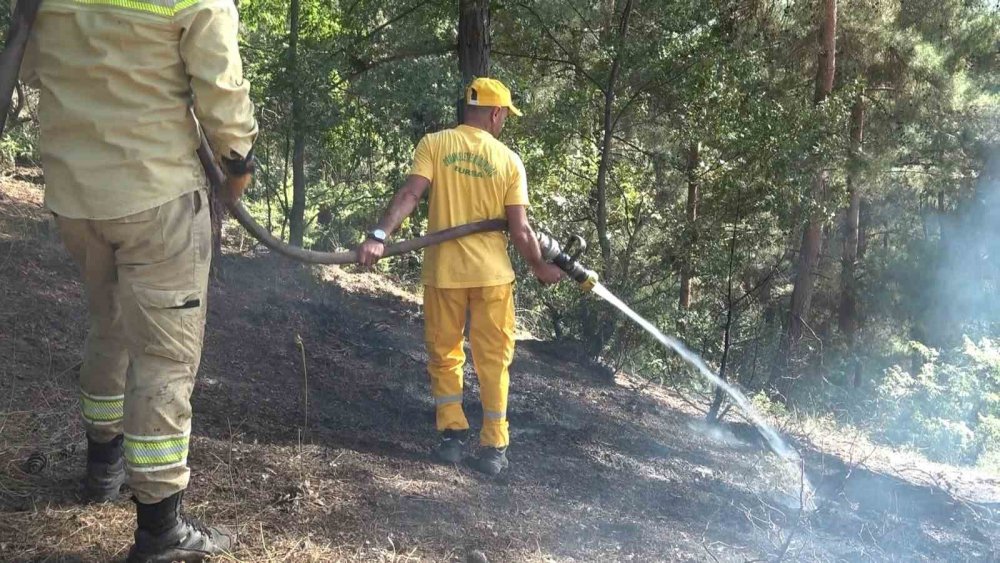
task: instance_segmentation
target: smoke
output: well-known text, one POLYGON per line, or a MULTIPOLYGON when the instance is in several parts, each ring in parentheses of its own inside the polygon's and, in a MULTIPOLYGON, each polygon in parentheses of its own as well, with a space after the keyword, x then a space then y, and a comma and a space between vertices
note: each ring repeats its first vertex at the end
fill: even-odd
POLYGON ((923 331, 931 345, 955 345, 964 334, 974 338, 1000 335, 1000 227, 1000 148, 995 148, 977 182, 974 197, 952 217, 942 217, 939 266, 934 277, 933 299, 923 331))

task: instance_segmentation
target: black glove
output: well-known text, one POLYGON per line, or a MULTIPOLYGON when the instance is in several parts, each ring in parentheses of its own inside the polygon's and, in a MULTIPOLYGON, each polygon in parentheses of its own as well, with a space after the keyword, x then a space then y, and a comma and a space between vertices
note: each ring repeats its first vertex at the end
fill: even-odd
POLYGON ((226 202, 234 203, 242 197, 243 193, 249 185, 256 170, 257 165, 252 148, 244 158, 235 153, 230 153, 237 158, 221 157, 221 164, 226 177, 221 196, 226 202))
POLYGON ((221 159, 223 170, 227 176, 241 176, 249 174, 253 175, 256 171, 257 163, 253 153, 253 148, 251 148, 245 158, 232 151, 230 157, 223 156, 221 159))

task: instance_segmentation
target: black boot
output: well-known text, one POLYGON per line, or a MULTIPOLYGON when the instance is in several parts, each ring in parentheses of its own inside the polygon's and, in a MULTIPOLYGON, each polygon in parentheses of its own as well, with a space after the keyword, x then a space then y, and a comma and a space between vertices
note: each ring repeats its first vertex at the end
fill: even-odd
POLYGON ((107 443, 98 443, 87 437, 88 444, 85 486, 85 493, 88 501, 97 503, 106 502, 112 502, 118 499, 120 495, 120 489, 126 480, 126 475, 122 448, 123 436, 119 435, 107 443))
POLYGON ((474 465, 476 469, 491 476, 495 476, 508 467, 509 463, 506 456, 506 447, 501 448, 483 447, 481 449, 480 454, 474 465))
POLYGON ((155 504, 143 504, 136 501, 138 528, 135 533, 135 543, 128 555, 127 563, 147 563, 200 562, 212 556, 228 553, 232 546, 232 535, 223 528, 208 527, 197 520, 180 513, 183 490, 155 504))
POLYGON ((462 458, 462 454, 467 440, 468 430, 453 430, 449 429, 441 432, 441 441, 435 451, 435 457, 441 462, 453 464, 458 463, 462 458))

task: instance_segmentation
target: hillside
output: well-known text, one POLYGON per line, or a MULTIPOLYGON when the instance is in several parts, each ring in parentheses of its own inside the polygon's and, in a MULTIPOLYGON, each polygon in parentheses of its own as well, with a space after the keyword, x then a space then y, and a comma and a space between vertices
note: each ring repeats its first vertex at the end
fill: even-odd
MULTIPOLYGON (((333 268, 307 268, 261 253, 231 253, 221 260, 211 290, 205 352, 195 392, 189 511, 239 531, 238 561, 464 561, 481 553, 491 561, 988 561, 1000 550, 1000 481, 994 476, 932 464, 844 437, 790 433, 806 460, 806 472, 817 490, 816 511, 799 511, 800 487, 739 421, 724 429, 706 429, 693 407, 667 391, 621 376, 611 385, 600 370, 541 341, 521 341, 512 370, 510 472, 491 480, 467 468, 431 464, 433 409, 425 374, 419 301, 381 277, 333 268)), ((131 542, 132 503, 86 508, 79 503, 85 441, 77 412, 76 377, 86 323, 81 285, 42 208, 39 172, 23 169, 0 184, 0 554, 4 561, 107 561, 123 557, 131 542), (35 472, 24 462, 33 455, 46 466, 35 472)), ((469 367, 466 406, 471 421, 479 419, 476 379, 469 367)))

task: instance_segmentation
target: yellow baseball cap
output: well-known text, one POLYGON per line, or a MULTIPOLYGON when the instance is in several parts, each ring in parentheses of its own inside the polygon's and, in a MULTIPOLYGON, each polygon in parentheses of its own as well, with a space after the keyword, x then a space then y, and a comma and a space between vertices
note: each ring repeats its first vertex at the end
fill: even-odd
POLYGON ((504 84, 497 80, 489 78, 479 77, 481 78, 475 78, 466 91, 465 101, 469 105, 483 106, 506 107, 515 115, 522 117, 523 113, 513 105, 510 91, 504 84))

